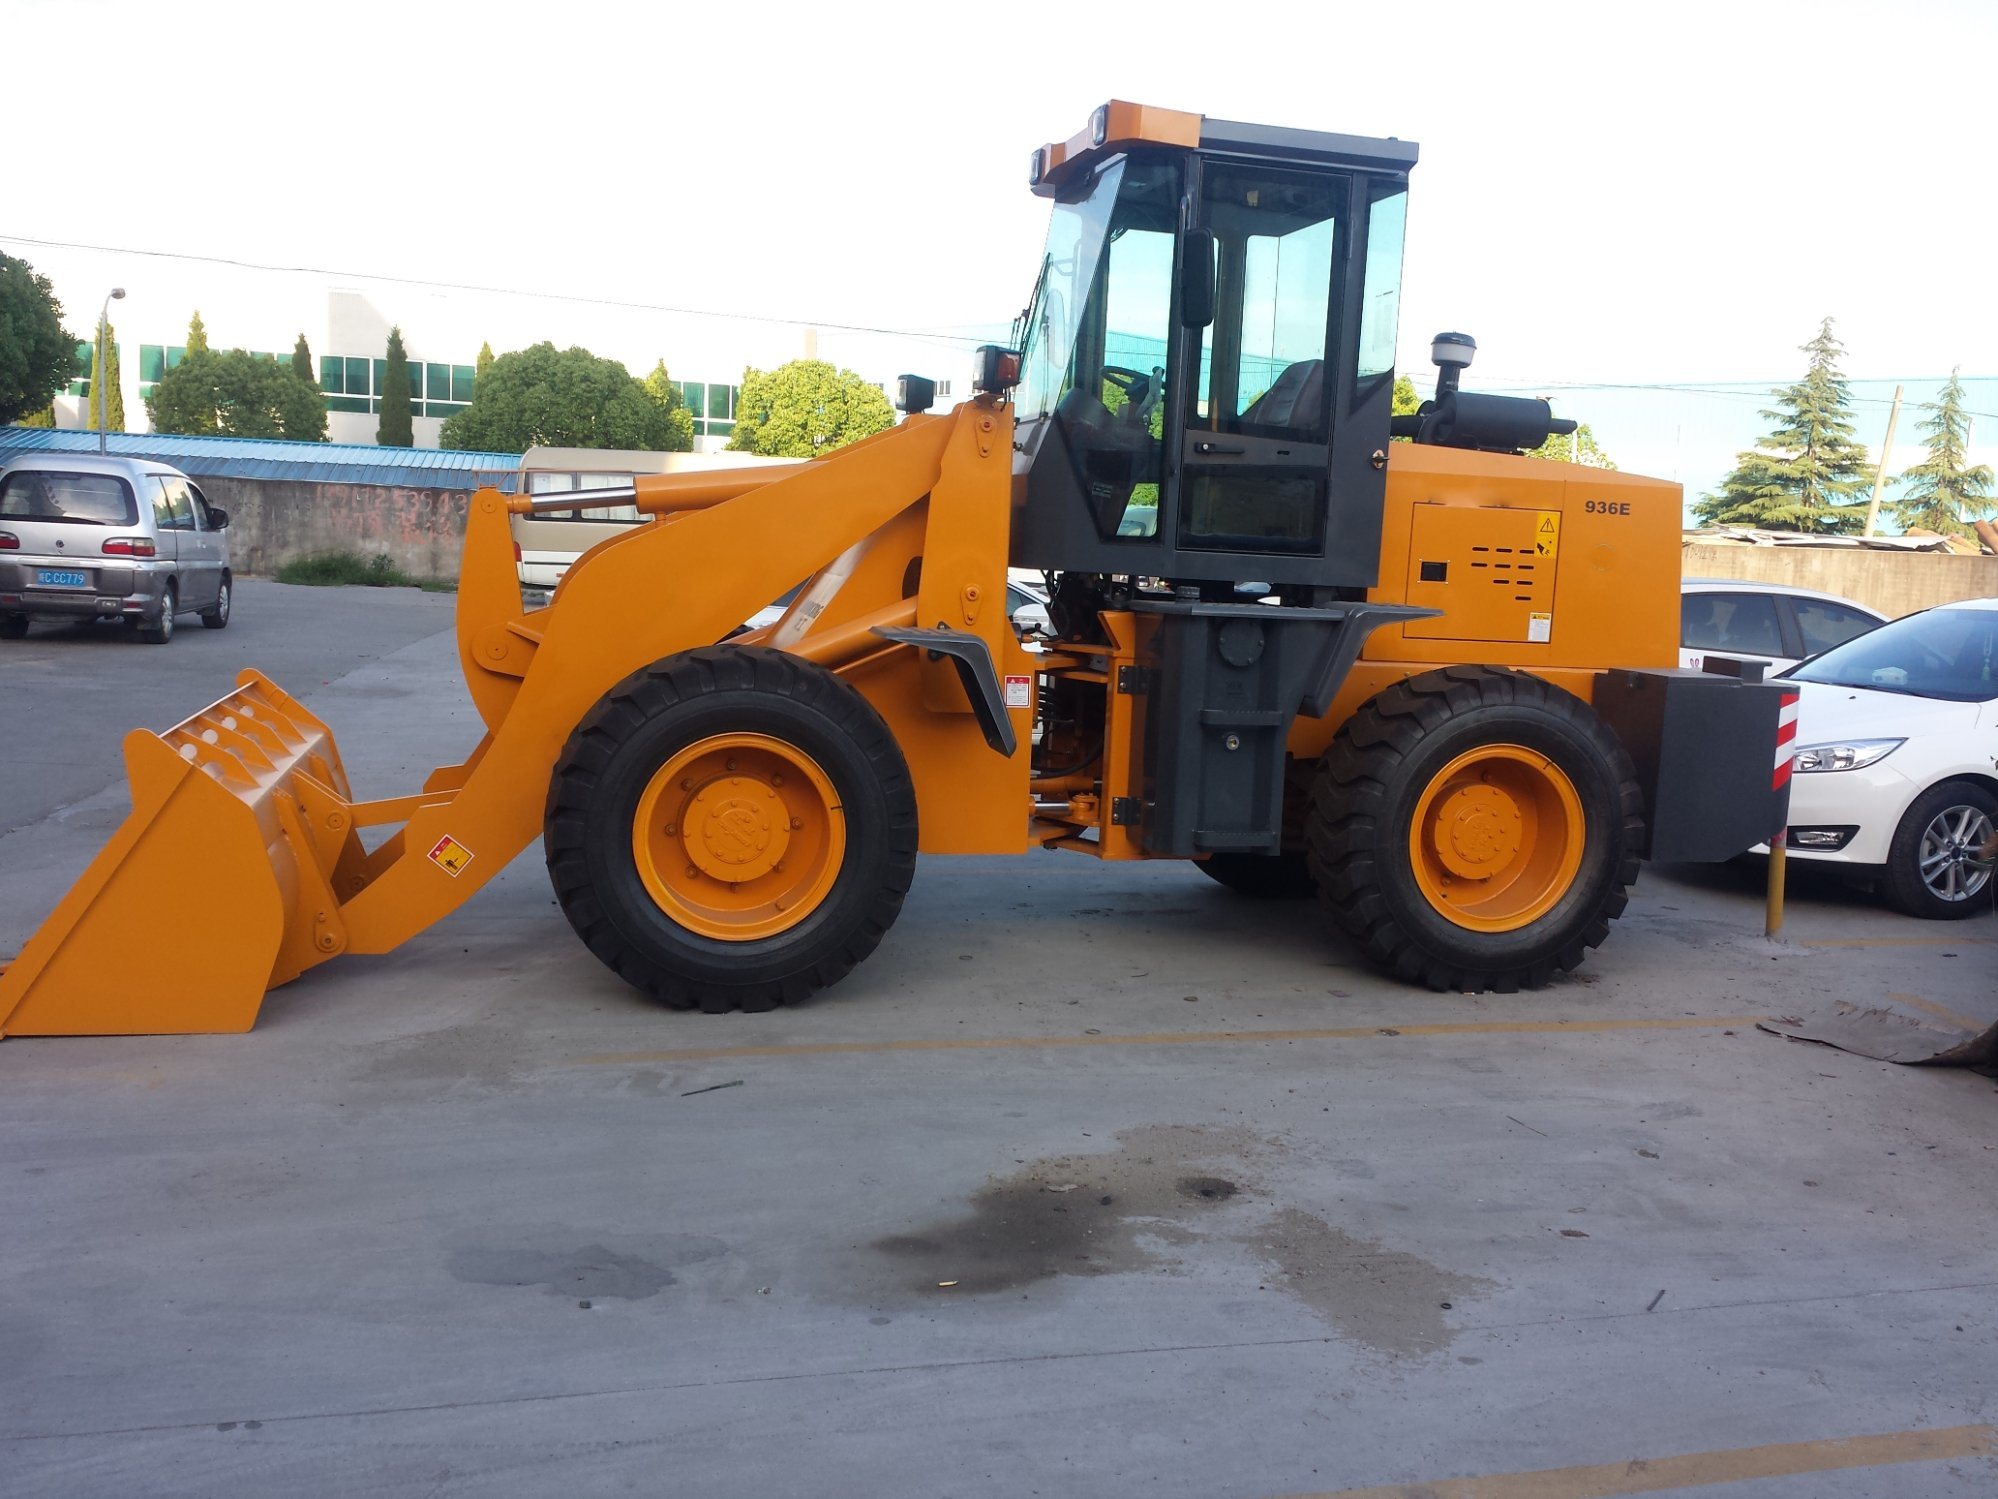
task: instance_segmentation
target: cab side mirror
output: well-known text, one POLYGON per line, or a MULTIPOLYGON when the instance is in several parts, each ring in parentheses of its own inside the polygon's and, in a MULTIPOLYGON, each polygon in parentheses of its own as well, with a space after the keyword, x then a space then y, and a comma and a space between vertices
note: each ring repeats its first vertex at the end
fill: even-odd
POLYGON ((1216 271, 1215 237, 1210 229, 1188 229, 1181 234, 1179 282, 1180 322, 1189 328, 1204 328, 1212 323, 1215 311, 1216 271))
POLYGON ((209 522, 213 530, 219 531, 227 528, 229 524, 228 512, 211 504, 208 508, 209 522))

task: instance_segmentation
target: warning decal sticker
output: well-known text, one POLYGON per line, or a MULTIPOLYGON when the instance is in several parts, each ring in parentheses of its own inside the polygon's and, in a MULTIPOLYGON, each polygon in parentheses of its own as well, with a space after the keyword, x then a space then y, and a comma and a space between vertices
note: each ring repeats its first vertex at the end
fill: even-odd
POLYGON ((1529 643, 1548 643, 1551 637, 1551 624, 1552 616, 1550 612, 1534 612, 1529 614, 1529 621, 1527 639, 1529 643))
POLYGON ((1004 680, 1004 704, 1007 709, 1024 708, 1032 706, 1032 677, 1028 675, 1007 675, 1004 680))
POLYGON ((471 851, 451 837, 445 835, 428 852, 429 859, 454 878, 460 875, 473 858, 471 851))
POLYGON ((1558 512, 1543 512, 1536 530, 1535 545, 1536 556, 1551 559, 1557 555, 1558 547, 1560 518, 1558 512))

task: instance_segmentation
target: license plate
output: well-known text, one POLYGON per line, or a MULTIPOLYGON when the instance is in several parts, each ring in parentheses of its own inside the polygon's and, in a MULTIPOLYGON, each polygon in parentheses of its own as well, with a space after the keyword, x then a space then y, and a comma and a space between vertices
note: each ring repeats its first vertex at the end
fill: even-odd
POLYGON ((38 569, 36 573, 36 581, 39 586, 84 587, 88 585, 87 575, 81 571, 52 569, 38 569))

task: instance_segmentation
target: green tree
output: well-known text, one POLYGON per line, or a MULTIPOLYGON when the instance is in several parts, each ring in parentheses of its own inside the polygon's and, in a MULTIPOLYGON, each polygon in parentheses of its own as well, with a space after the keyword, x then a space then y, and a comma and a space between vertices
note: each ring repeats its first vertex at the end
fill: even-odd
POLYGON ((1391 393, 1391 415, 1413 415, 1419 411, 1421 399, 1410 377, 1404 374, 1395 376, 1391 393))
POLYGON ((472 403, 446 420, 440 441, 447 448, 519 453, 535 445, 665 451, 683 445, 667 413, 620 362, 596 356, 580 346, 561 351, 544 342, 496 357, 485 374, 475 379, 472 403))
POLYGON ((409 364, 398 325, 391 328, 387 344, 384 376, 380 396, 380 413, 376 441, 379 446, 413 447, 413 412, 409 364))
POLYGON ((1855 440, 1847 384, 1837 364, 1844 350, 1834 336, 1832 319, 1826 317, 1816 337, 1800 348, 1810 357, 1803 380, 1772 392, 1778 404, 1760 414, 1777 425, 1753 449, 1737 453, 1737 465, 1723 482, 1721 493, 1704 497, 1694 509, 1701 523, 1837 534, 1857 530, 1864 522, 1863 498, 1871 490, 1866 448, 1855 440))
POLYGON ((495 357, 488 340, 481 344, 475 363, 475 389, 477 380, 483 380, 493 363, 495 357))
POLYGON ((670 378, 664 362, 661 358, 642 383, 647 395, 664 412, 671 439, 662 446, 666 451, 692 451, 694 431, 692 413, 687 409, 680 386, 670 378))
POLYGON ((312 355, 305 335, 301 332, 297 338, 289 365, 293 372, 309 384, 318 385, 318 379, 312 355))
POLYGON ((1892 512, 1904 531, 1919 527, 1942 534, 1971 535, 1970 521, 1987 518, 1998 505, 1991 465, 1971 465, 1968 454, 1970 419, 1964 405, 1965 393, 1960 381, 1960 369, 1955 369, 1936 400, 1922 408, 1929 416, 1917 429, 1927 435, 1927 459, 1903 472, 1898 481, 1908 487, 1891 504, 1892 512))
POLYGON ((850 370, 838 370, 823 361, 799 359, 771 371, 745 370, 737 402, 736 424, 727 448, 765 456, 810 458, 893 426, 895 413, 885 393, 850 370))
POLYGON ((201 316, 197 308, 192 315, 186 338, 185 356, 208 352, 210 347, 201 316))
POLYGON ((0 425, 45 408, 70 379, 77 341, 62 325, 62 308, 47 278, 35 272, 29 263, 0 253, 0 425))
POLYGON ((121 432, 125 431, 125 415, 122 394, 122 378, 114 327, 106 322, 101 324, 93 340, 89 396, 85 404, 84 430, 97 430, 101 413, 105 432, 121 432))
POLYGON ((38 410, 22 416, 18 419, 17 425, 30 428, 51 429, 57 427, 53 403, 38 410))
POLYGON ((1572 434, 1552 434, 1538 447, 1527 452, 1526 456, 1561 462, 1576 463, 1583 466, 1615 471, 1618 467, 1600 448, 1589 426, 1582 422, 1572 434))
POLYGON ((165 433, 325 441, 327 405, 318 387, 298 378, 289 365, 238 350, 219 354, 207 349, 189 353, 178 366, 166 371, 146 402, 154 431, 165 433))

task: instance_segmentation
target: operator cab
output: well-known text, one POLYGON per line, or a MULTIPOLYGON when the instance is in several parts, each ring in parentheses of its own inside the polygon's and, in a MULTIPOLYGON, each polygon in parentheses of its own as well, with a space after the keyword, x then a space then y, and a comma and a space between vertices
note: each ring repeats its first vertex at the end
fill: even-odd
POLYGON ((1232 594, 1239 580, 1258 579, 1296 603, 1356 597, 1377 580, 1408 173, 1418 154, 1413 143, 1246 125, 1114 102, 1097 111, 1085 133, 1034 154, 1033 188, 1055 204, 1041 271, 1013 342, 1023 355, 1016 410, 1014 565, 1078 574, 1163 579, 1206 598, 1232 594))

